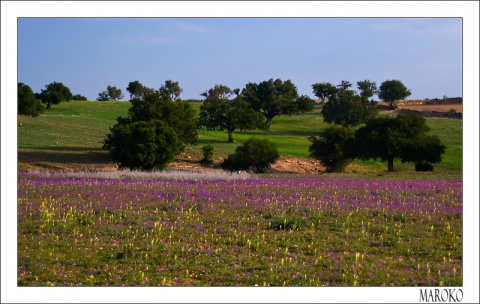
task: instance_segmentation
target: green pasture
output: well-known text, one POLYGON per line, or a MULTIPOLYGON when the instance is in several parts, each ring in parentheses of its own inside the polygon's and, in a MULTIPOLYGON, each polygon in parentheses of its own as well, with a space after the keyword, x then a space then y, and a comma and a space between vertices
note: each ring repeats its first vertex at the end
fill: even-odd
MULTIPOLYGON (((61 152, 63 157, 69 154, 88 153, 95 153, 102 156, 101 159, 107 159, 107 152, 102 150, 102 141, 109 130, 116 122, 117 116, 126 117, 130 106, 129 102, 72 101, 54 106, 39 117, 34 118, 22 116, 18 117, 17 131, 18 137, 18 152, 33 153, 61 152)), ((310 144, 308 137, 315 135, 326 126, 320 113, 321 109, 318 105, 313 112, 290 116, 278 116, 274 118, 269 130, 242 131, 238 130, 233 133, 235 143, 227 143, 227 132, 217 131, 208 131, 204 128, 198 130, 198 146, 187 146, 186 153, 194 159, 201 159, 201 146, 211 144, 214 148, 214 160, 225 157, 229 154, 234 152, 235 148, 252 136, 265 137, 276 144, 281 155, 293 156, 301 158, 309 158, 308 148, 310 144)), ((438 136, 447 147, 442 163, 435 165, 435 171, 444 172, 462 172, 462 120, 445 118, 427 118, 427 123, 431 128, 430 134, 438 136)), ((355 161, 347 170, 354 172, 382 172, 386 170, 386 164, 375 161, 355 161)), ((395 165, 396 171, 413 171, 413 163, 402 164, 398 161, 395 165)), ((198 115, 201 103, 191 103, 198 115)))

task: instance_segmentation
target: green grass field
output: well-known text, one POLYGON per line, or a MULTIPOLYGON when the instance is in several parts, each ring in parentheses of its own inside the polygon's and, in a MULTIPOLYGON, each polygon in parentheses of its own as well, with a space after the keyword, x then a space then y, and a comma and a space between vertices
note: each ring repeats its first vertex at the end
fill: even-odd
MULTIPOLYGON (((19 162, 26 161, 35 161, 65 163, 82 163, 109 162, 108 152, 102 150, 102 141, 119 116, 126 117, 130 106, 130 102, 108 102, 72 101, 54 106, 39 117, 33 118, 22 116, 18 117, 18 142, 19 162)), ((187 147, 186 153, 191 154, 193 159, 201 158, 201 146, 209 144, 214 145, 214 159, 233 153, 236 147, 252 136, 265 137, 275 143, 282 155, 308 159, 309 136, 315 135, 326 126, 320 113, 321 108, 317 107, 313 112, 300 115, 275 117, 269 131, 235 131, 233 135, 235 144, 227 143, 227 133, 219 131, 208 131, 204 129, 199 129, 198 145, 187 147)), ((447 147, 442 163, 435 165, 435 171, 444 172, 462 172, 462 120, 443 118, 427 118, 427 123, 431 128, 431 134, 438 136, 447 147)), ((386 170, 386 164, 375 161, 356 161, 346 170, 352 172, 382 172, 386 170)), ((396 162, 394 167, 398 171, 413 171, 413 164, 396 162)), ((200 103, 191 103, 195 110, 199 113, 200 103)))

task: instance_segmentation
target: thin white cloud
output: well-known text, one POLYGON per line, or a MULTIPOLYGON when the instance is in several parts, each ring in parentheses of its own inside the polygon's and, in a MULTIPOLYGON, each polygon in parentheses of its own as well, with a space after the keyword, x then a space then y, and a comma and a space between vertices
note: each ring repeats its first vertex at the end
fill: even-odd
POLYGON ((372 25, 372 29, 379 31, 407 34, 423 34, 447 36, 460 36, 462 24, 460 18, 450 18, 446 19, 442 18, 442 20, 431 18, 399 18, 397 19, 384 19, 386 20, 379 19, 380 21, 372 25))
POLYGON ((174 20, 176 21, 170 23, 169 25, 173 28, 180 31, 190 33, 204 34, 208 34, 217 33, 218 31, 217 29, 205 26, 195 22, 189 22, 182 20, 174 20))

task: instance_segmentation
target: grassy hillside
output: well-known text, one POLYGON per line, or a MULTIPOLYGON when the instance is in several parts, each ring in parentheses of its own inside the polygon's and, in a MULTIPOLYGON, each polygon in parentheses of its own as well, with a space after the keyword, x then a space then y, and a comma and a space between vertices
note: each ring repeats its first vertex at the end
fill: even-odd
MULTIPOLYGON (((108 163, 109 159, 107 152, 102 150, 102 141, 109 131, 109 127, 115 124, 117 117, 127 115, 130 102, 106 102, 72 101, 54 106, 38 118, 18 117, 18 142, 19 162, 82 164, 90 165, 101 162, 108 163)), ((252 136, 267 137, 276 144, 282 155, 304 158, 308 158, 309 136, 315 135, 326 126, 320 113, 321 108, 316 108, 313 112, 294 116, 279 116, 274 118, 269 131, 236 131, 233 135, 236 143, 232 144, 227 142, 227 132, 198 130, 199 136, 198 145, 187 147, 186 153, 194 159, 201 157, 201 146, 209 144, 214 145, 214 159, 225 157, 234 151, 237 146, 252 136)), ((442 141, 447 147, 442 163, 435 166, 435 171, 448 172, 462 172, 462 120, 442 118, 427 118, 427 123, 432 129, 431 134, 439 136, 442 141)), ((348 170, 355 172, 364 172, 369 171, 380 172, 386 170, 386 164, 373 161, 364 162, 358 161, 350 166, 348 170)), ((402 164, 398 162, 394 165, 398 171, 413 170, 413 164, 402 164)), ((198 114, 201 103, 192 103, 198 114)))

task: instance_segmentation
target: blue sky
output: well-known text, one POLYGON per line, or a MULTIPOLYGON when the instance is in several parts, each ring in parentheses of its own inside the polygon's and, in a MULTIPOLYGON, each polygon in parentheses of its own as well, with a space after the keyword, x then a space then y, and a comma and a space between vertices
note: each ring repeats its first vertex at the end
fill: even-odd
POLYGON ((82 94, 92 101, 109 85, 118 86, 128 98, 127 86, 130 81, 138 80, 144 85, 157 89, 168 79, 178 81, 183 90, 181 97, 202 99, 199 94, 218 84, 241 89, 249 82, 260 82, 272 78, 289 79, 297 86, 298 92, 314 98, 311 85, 318 82, 329 82, 336 85, 345 79, 355 85, 357 81, 368 79, 378 84, 390 79, 400 79, 413 94, 408 99, 462 97, 462 18, 457 18, 18 18, 18 81, 27 83, 36 93, 53 81, 61 82, 70 88, 73 94, 82 94))

